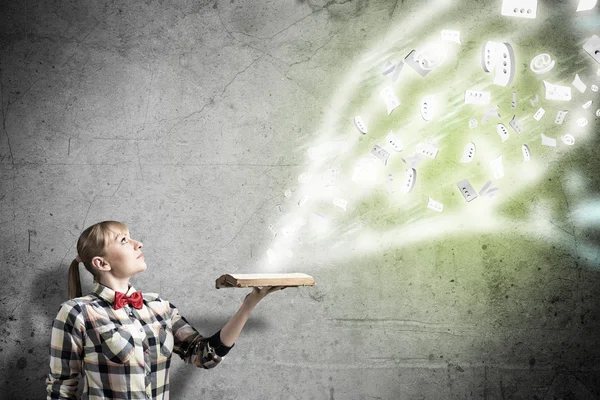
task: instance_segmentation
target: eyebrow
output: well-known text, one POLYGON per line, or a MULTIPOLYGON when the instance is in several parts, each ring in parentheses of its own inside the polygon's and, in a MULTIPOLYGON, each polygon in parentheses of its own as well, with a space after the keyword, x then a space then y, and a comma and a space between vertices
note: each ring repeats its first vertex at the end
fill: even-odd
MULTIPOLYGON (((118 240, 120 235, 126 236, 126 234, 123 234, 120 232, 116 234, 115 241, 117 241, 118 240)), ((130 234, 128 231, 127 234, 128 235, 130 236, 130 234)))

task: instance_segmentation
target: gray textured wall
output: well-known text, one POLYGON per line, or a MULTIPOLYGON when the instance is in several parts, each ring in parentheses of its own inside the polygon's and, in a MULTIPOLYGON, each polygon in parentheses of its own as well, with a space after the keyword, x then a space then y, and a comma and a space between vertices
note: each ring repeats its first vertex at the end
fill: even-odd
MULTIPOLYGON (((179 1, 171 2, 5 1, 0 9, 1 50, 0 217, 1 278, 0 393, 7 399, 43 398, 47 373, 50 324, 67 292, 66 274, 80 232, 95 221, 122 220, 143 244, 149 270, 133 279, 137 289, 160 293, 176 305, 201 333, 208 335, 221 328, 237 310, 247 290, 215 290, 213 281, 224 272, 304 272, 315 276, 318 286, 277 291, 257 306, 231 354, 213 371, 198 370, 175 360, 171 372, 172 398, 259 399, 588 399, 600 397, 598 203, 598 96, 589 89, 567 106, 545 101, 540 79, 529 71, 531 56, 549 51, 558 63, 547 79, 568 86, 577 72, 588 85, 598 84, 597 65, 582 49, 583 41, 600 30, 597 10, 575 14, 576 1, 541 2, 536 21, 500 17, 500 1, 458 1, 437 13, 435 2, 399 1, 179 1), (439 158, 421 162, 415 192, 389 203, 384 190, 371 197, 348 189, 349 209, 334 215, 335 234, 320 240, 307 233, 292 243, 294 257, 269 266, 265 253, 281 239, 284 217, 323 209, 310 204, 298 212, 299 175, 312 167, 306 150, 328 138, 347 138, 353 149, 338 161, 340 170, 351 170, 353 162, 382 140, 389 129, 403 130, 407 156, 414 140, 439 135, 439 158), (469 131, 468 118, 481 116, 484 109, 464 107, 461 95, 468 88, 493 91, 505 124, 511 119, 510 92, 519 93, 517 113, 527 130, 502 147, 506 172, 492 204, 486 196, 466 204, 455 187, 456 180, 468 177, 480 188, 486 180, 488 163, 483 158, 467 170, 457 162, 466 141, 501 146, 492 124, 469 131), (455 57, 423 79, 406 66, 396 84, 379 72, 386 60, 398 59, 443 28, 462 30, 463 45, 451 47, 455 57), (477 62, 484 40, 510 41, 517 50, 518 69, 514 83, 506 88, 494 87, 477 62), (441 123, 421 126, 418 97, 443 88, 448 91, 448 105, 441 123), (388 117, 377 94, 386 85, 394 87, 405 107, 388 117), (543 128, 530 117, 537 108, 528 104, 537 92, 547 113, 543 128), (361 137, 351 119, 360 113, 370 119, 370 133, 361 137), (426 207, 428 195, 444 202, 445 211, 436 218, 426 207), (525 169, 519 150, 527 140, 536 159, 525 169), (540 146, 541 131, 559 140, 556 150, 540 146), (565 126, 552 122, 558 109, 571 110, 565 126), (573 148, 563 145, 559 137, 568 131, 577 138, 573 148), (582 131, 573 124, 584 110, 590 124, 582 131), (587 112, 581 106, 584 100, 595 101, 587 112), (274 239, 269 223, 281 229, 274 239), (294 192, 290 200, 282 195, 287 188, 294 192)), ((388 166, 401 176, 402 161, 388 166)))

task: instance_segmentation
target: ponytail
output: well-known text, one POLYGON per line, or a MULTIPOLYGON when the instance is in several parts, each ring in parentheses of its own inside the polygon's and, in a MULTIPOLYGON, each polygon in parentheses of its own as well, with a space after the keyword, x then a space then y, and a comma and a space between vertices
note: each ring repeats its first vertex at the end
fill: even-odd
POLYGON ((75 258, 70 265, 68 275, 68 285, 69 299, 73 299, 73 298, 82 296, 82 292, 80 280, 79 267, 79 263, 75 258))

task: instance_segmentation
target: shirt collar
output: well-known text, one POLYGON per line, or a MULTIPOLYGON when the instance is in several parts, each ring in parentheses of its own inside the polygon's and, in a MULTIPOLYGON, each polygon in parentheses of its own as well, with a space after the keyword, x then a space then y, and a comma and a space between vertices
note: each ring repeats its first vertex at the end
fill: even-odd
MULTIPOLYGON (((106 301, 112 305, 114 305, 115 291, 109 287, 96 281, 93 292, 106 301)), ((125 294, 129 296, 136 291, 134 287, 130 284, 128 290, 125 294)))

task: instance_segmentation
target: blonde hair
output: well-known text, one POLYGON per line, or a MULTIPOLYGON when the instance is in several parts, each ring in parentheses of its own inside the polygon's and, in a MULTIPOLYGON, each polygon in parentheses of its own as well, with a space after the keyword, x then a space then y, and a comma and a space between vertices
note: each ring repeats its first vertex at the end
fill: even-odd
MULTIPOLYGON (((116 221, 104 221, 95 224, 89 227, 82 232, 77 242, 77 253, 86 270, 92 274, 95 283, 99 277, 98 272, 91 262, 94 257, 104 257, 106 254, 106 248, 112 239, 111 233, 118 231, 128 231, 127 227, 123 223, 116 221)), ((79 271, 79 261, 75 258, 70 265, 68 275, 68 285, 69 299, 82 296, 81 285, 79 271)))

